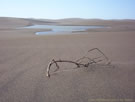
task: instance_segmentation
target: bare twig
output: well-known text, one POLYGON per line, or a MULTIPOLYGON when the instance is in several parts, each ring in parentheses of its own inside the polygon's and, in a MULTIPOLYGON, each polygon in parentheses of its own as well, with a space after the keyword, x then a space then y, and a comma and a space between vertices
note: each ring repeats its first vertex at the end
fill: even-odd
POLYGON ((50 61, 52 62, 49 62, 47 69, 47 71, 46 76, 49 77, 50 77, 50 72, 49 72, 52 65, 55 64, 57 68, 54 72, 58 71, 60 67, 59 67, 58 63, 63 62, 72 63, 70 64, 75 64, 77 67, 78 68, 81 66, 86 67, 90 66, 89 65, 98 63, 104 60, 102 58, 102 60, 98 58, 101 58, 103 56, 107 62, 107 64, 110 64, 110 62, 108 58, 102 51, 97 48, 94 48, 88 51, 89 53, 94 50, 96 50, 101 54, 103 55, 101 56, 99 56, 95 58, 92 58, 92 59, 86 56, 83 57, 75 61, 65 60, 54 60, 54 59, 50 61), (87 63, 82 63, 81 61, 85 59, 89 60, 88 61, 87 63), (100 60, 95 60, 98 59, 100 60))
POLYGON ((106 60, 110 60, 109 59, 102 51, 97 48, 92 48, 94 49, 91 49, 87 52, 92 52, 90 51, 96 50, 100 52, 106 59, 106 60))

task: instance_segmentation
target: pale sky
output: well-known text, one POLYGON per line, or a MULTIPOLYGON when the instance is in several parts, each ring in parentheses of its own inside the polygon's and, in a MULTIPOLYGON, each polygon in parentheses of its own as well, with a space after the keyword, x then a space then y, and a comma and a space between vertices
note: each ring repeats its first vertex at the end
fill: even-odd
POLYGON ((0 0, 0 17, 11 17, 30 18, 37 18, 52 19, 71 18, 91 18, 110 19, 135 19, 135 0, 0 0))

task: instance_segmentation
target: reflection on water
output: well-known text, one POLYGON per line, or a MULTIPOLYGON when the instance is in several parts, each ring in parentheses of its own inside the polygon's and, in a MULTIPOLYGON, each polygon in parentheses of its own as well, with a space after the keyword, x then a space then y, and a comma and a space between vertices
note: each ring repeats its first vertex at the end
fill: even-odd
POLYGON ((51 35, 58 34, 65 34, 69 33, 76 32, 86 31, 87 29, 100 28, 105 28, 105 26, 67 26, 63 25, 65 26, 61 25, 35 25, 31 26, 28 26, 23 28, 32 29, 50 29, 52 30, 41 32, 36 32, 36 35, 46 35, 50 34, 48 35, 53 34, 51 35))

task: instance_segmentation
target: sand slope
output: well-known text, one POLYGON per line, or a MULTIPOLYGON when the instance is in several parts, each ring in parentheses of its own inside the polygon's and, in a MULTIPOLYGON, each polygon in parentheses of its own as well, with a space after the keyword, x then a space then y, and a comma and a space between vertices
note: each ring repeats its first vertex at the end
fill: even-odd
MULTIPOLYGON (((127 29, 127 31, 107 31, 105 30, 101 32, 97 31, 81 32, 77 34, 71 35, 45 36, 37 36, 33 33, 38 30, 23 30, 7 29, 5 30, 0 30, 0 102, 91 102, 94 100, 107 99, 111 101, 120 102, 120 99, 128 99, 132 102, 134 102, 135 96, 135 88, 134 90, 135 82, 134 80, 135 76, 135 40, 135 31, 133 30, 127 29), (93 47, 97 47, 103 51, 112 61, 112 66, 92 66, 88 68, 81 68, 76 70, 64 72, 60 72, 51 76, 51 78, 46 78, 45 74, 48 63, 52 58, 59 59, 66 59, 75 60, 84 55, 87 51, 93 47)), ((27 21, 19 21, 20 23, 14 23, 15 27, 19 25, 24 26, 28 24, 27 21)), ((60 69, 70 69, 70 65, 60 69)), ((0 27, 3 27, 3 23, 0 23, 0 27)), ((11 22, 17 22, 11 20, 8 24, 11 22)), ((126 25, 132 25, 131 23, 126 25)))

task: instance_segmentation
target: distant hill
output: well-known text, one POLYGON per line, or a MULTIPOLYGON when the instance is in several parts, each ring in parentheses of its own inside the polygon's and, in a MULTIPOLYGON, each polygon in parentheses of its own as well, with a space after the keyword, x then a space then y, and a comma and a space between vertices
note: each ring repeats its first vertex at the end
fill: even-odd
POLYGON ((67 19, 63 19, 57 20, 62 24, 71 25, 69 24, 74 25, 102 25, 106 26, 111 25, 116 25, 131 24, 135 24, 135 20, 126 19, 124 20, 116 20, 118 19, 110 20, 96 19, 88 19, 74 18, 71 18, 67 19))
POLYGON ((17 18, 5 17, 0 17, 0 28, 12 28, 22 26, 30 24, 28 23, 30 22, 26 20, 21 18, 17 18))
POLYGON ((131 20, 127 19, 123 20, 110 20, 94 19, 87 19, 77 18, 73 18, 61 19, 57 20, 41 19, 35 19, 31 18, 27 19, 21 18, 3 17, 0 17, 0 28, 12 28, 25 26, 37 24, 48 24, 63 25, 96 25, 111 26, 119 26, 128 25, 135 26, 135 20, 131 20))
POLYGON ((19 18, 5 17, 0 17, 0 28, 13 28, 27 26, 37 24, 46 24, 55 23, 48 20, 33 19, 31 19, 19 18))

